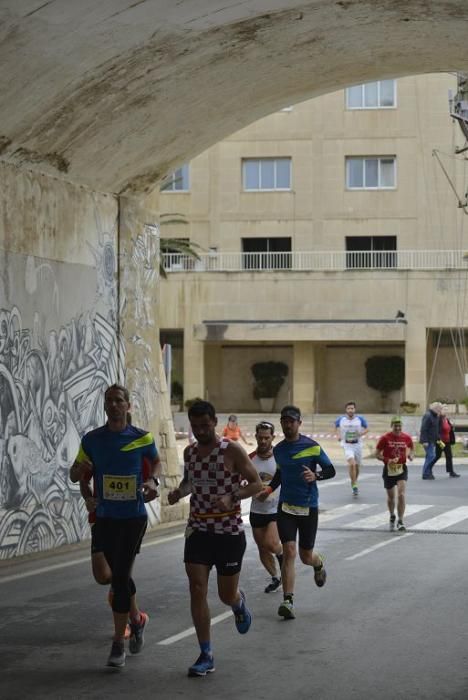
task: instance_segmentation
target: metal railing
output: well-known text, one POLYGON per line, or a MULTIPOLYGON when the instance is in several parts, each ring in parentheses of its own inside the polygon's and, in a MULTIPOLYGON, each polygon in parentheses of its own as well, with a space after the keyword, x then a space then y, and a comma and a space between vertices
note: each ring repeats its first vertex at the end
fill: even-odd
POLYGON ((164 269, 168 272, 234 272, 269 271, 341 271, 362 269, 399 270, 448 270, 468 269, 468 251, 460 250, 401 250, 397 251, 312 251, 244 253, 236 252, 224 252, 201 254, 199 260, 177 253, 162 254, 164 269))

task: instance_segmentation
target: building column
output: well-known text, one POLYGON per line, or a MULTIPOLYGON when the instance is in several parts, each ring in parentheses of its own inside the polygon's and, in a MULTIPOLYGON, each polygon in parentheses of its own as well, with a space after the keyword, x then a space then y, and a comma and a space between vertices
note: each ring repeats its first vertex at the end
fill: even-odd
POLYGON ((427 350, 426 329, 425 325, 412 323, 407 326, 405 348, 405 395, 404 400, 420 404, 418 412, 425 410, 427 399, 427 361, 426 354, 427 350))
POLYGON ((204 342, 194 339, 193 328, 193 321, 190 326, 185 327, 184 332, 184 401, 198 397, 204 399, 206 394, 205 387, 204 354, 204 342))
POLYGON ((310 342, 295 342, 293 349, 294 355, 292 384, 294 404, 298 406, 304 414, 315 412, 315 391, 316 387, 315 378, 315 346, 310 342))
MULTIPOLYGON (((119 380, 125 383, 130 392, 132 421, 139 427, 150 430, 154 434, 162 464, 165 489, 170 490, 178 485, 181 475, 166 381, 159 339, 158 307, 159 301, 159 256, 158 196, 153 196, 149 199, 119 198, 118 259, 118 291, 119 303, 117 325, 120 345, 119 362, 119 380)), ((162 522, 185 517, 186 506, 184 502, 173 507, 161 504, 163 497, 150 503, 147 508, 150 527, 162 522)))

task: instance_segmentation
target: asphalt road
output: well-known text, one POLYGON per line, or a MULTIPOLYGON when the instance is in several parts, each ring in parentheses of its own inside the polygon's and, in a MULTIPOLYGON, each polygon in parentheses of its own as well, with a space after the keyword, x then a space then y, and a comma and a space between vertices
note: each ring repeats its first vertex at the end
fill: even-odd
POLYGON ((211 630, 217 671, 206 678, 188 679, 186 670, 199 654, 190 616, 187 584, 182 562, 183 532, 180 527, 147 536, 135 570, 139 601, 150 616, 145 648, 139 656, 128 656, 124 670, 107 669, 105 664, 111 641, 111 614, 106 602, 106 588, 95 585, 90 572, 87 546, 0 564, 0 698, 53 698, 73 700, 207 698, 273 700, 316 698, 320 700, 468 700, 468 626, 467 605, 468 465, 456 466, 462 477, 450 480, 438 466, 435 481, 421 481, 419 464, 412 468, 408 485, 408 530, 406 534, 389 533, 380 465, 373 461, 364 468, 359 497, 353 499, 343 466, 334 480, 321 485, 321 518, 317 548, 325 554, 329 580, 323 589, 316 588, 311 570, 299 563, 295 599, 298 619, 286 622, 276 615, 282 593, 264 594, 267 577, 258 560, 248 527, 248 545, 241 581, 254 616, 251 630, 243 637, 236 632, 231 614, 217 599, 214 575, 211 582, 210 599, 212 617, 221 616, 211 630))

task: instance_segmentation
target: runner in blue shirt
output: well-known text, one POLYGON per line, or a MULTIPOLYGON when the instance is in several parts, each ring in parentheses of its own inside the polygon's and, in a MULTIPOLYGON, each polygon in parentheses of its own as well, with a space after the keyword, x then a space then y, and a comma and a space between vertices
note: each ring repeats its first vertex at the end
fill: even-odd
POLYGON ((284 599, 277 612, 285 619, 293 619, 295 615, 293 601, 295 581, 296 539, 299 532, 299 556, 303 563, 314 568, 314 579, 317 586, 322 587, 326 580, 326 573, 323 563, 323 555, 313 552, 318 524, 318 494, 317 481, 334 477, 336 472, 329 458, 318 443, 299 432, 302 421, 300 409, 294 406, 289 405, 282 408, 280 420, 285 439, 274 447, 273 453, 277 466, 277 470, 270 483, 257 498, 264 501, 280 484, 281 488, 279 501, 277 525, 283 548, 282 578, 284 599))
POLYGON ((131 631, 129 646, 131 653, 140 653, 144 643, 144 629, 149 618, 147 614, 140 611, 136 604, 136 587, 131 575, 132 566, 146 529, 147 521, 145 502, 155 497, 158 484, 156 476, 159 472, 160 462, 152 434, 128 423, 130 405, 128 389, 119 385, 113 385, 106 390, 104 406, 108 419, 105 425, 88 433, 83 437, 78 455, 70 470, 70 477, 73 482, 84 482, 85 488, 91 477, 94 481, 94 494, 91 499, 87 497, 88 510, 92 499, 95 509, 95 522, 92 528, 92 555, 104 556, 112 577, 112 606, 115 634, 107 665, 121 668, 125 663, 124 637, 129 616, 131 631))

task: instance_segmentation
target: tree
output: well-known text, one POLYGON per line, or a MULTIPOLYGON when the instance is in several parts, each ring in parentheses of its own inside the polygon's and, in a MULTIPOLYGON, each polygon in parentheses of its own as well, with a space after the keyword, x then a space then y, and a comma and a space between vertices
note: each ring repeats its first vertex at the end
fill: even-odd
POLYGON ((391 392, 400 390, 404 386, 405 372, 405 363, 404 358, 397 356, 372 356, 367 359, 365 363, 366 371, 366 382, 368 386, 380 392, 382 399, 385 400, 391 392))
MULTIPOLYGON (((161 236, 160 244, 161 254, 170 253, 186 257, 193 259, 200 260, 200 256, 197 250, 202 250, 201 245, 184 238, 165 237, 161 236)), ((169 213, 160 215, 160 224, 161 228, 168 225, 181 224, 189 225, 183 214, 175 213, 169 213)), ((166 279, 167 275, 161 256, 160 269, 160 274, 161 278, 166 279)))

